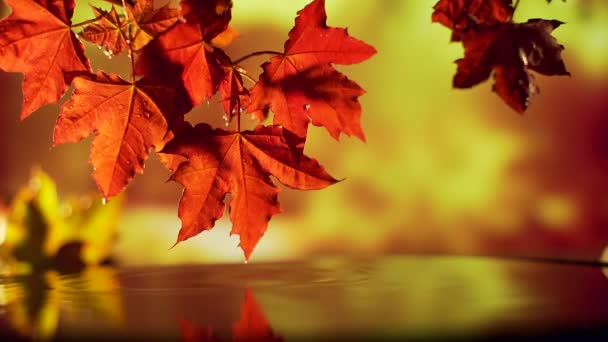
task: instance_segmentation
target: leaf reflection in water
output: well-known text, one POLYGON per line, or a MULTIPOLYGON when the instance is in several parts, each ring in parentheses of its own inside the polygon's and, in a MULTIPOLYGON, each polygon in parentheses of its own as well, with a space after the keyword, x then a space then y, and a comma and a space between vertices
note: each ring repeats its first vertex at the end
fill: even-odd
POLYGON ((76 330, 80 327, 88 328, 95 326, 101 331, 105 329, 116 329, 122 326, 124 319, 121 297, 118 290, 119 286, 114 269, 104 267, 87 269, 81 273, 68 275, 62 275, 54 271, 49 271, 39 274, 16 277, 4 283, 0 282, 0 315, 11 329, 7 331, 3 329, 0 335, 0 339, 6 338, 13 339, 20 338, 38 340, 47 340, 59 338, 60 334, 59 324, 60 320, 63 326, 68 326, 75 322, 76 327, 67 327, 76 330))
MULTIPOLYGON (((251 289, 246 289, 241 309, 239 320, 233 323, 231 331, 232 335, 231 341, 279 342, 284 340, 281 336, 277 336, 273 331, 270 324, 266 318, 251 289)), ((183 341, 188 342, 219 341, 223 341, 212 326, 208 326, 202 327, 187 319, 179 318, 178 321, 180 330, 182 331, 183 341)))

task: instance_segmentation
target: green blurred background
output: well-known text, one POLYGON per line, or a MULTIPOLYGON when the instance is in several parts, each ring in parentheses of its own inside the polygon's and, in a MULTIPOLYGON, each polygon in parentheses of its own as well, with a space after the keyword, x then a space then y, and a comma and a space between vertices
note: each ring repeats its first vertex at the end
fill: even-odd
MULTIPOLYGON (((522 0, 515 15, 518 22, 533 18, 557 19, 567 23, 553 33, 566 48, 562 54, 572 77, 537 77, 541 90, 524 117, 512 112, 491 90, 489 81, 471 90, 453 90, 450 83, 456 67, 453 61, 464 54, 460 45, 449 43, 450 30, 429 21, 435 0, 397 1, 361 1, 327 0, 328 25, 348 28, 350 34, 375 46, 379 53, 364 64, 339 68, 369 92, 360 99, 363 107, 362 124, 367 136, 367 144, 354 139, 332 140, 323 128, 311 129, 305 152, 319 160, 335 177, 346 180, 319 192, 301 192, 284 188, 280 196, 284 213, 272 219, 268 231, 252 255, 252 261, 293 259, 322 254, 435 253, 550 256, 557 257, 597 258, 608 241, 608 93, 608 3, 602 0, 556 1, 522 0)), ((128 188, 126 208, 120 222, 120 239, 114 252, 122 264, 166 264, 190 262, 243 262, 237 236, 229 237, 230 223, 226 217, 217 222, 216 228, 169 249, 174 244, 180 225, 176 209, 182 191, 178 184, 164 182, 170 176, 153 154, 147 161, 145 174, 137 177, 128 188)), ((29 177, 31 167, 39 165, 56 180, 61 194, 82 193, 94 189, 88 157, 91 138, 81 143, 51 148, 53 127, 60 107, 51 104, 21 123, 18 117, 21 104, 20 75, 0 72, 0 146, 0 195, 6 202, 29 177)), ((306 5, 308 0, 235 0, 232 25, 242 35, 225 50, 235 59, 257 50, 281 50, 297 11, 306 5)), ((126 55, 109 59, 90 43, 84 43, 94 68, 126 74, 126 55)), ((205 121, 221 127, 222 108, 216 99, 188 114, 191 122, 205 121)), ((80 22, 93 16, 86 1, 79 1, 73 22, 80 22)), ((258 74, 263 57, 244 63, 250 73, 258 74)))

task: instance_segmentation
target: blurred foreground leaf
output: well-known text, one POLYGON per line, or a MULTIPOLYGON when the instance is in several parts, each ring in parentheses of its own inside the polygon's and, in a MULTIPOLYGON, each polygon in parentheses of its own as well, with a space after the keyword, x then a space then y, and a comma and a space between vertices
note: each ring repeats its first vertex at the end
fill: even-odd
POLYGON ((1 255, 8 261, 2 269, 3 273, 30 273, 52 269, 65 273, 77 272, 90 265, 98 265, 109 260, 111 249, 117 237, 117 222, 123 200, 120 196, 106 204, 97 196, 70 197, 63 201, 59 199, 55 184, 51 178, 37 167, 32 173, 29 183, 21 188, 14 197, 7 211, 5 221, 4 241, 0 240, 1 255))

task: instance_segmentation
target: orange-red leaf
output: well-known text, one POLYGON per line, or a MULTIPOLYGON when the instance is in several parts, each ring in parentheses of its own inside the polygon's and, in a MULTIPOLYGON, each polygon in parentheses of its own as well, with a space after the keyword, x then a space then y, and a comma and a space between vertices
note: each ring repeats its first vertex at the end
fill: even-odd
POLYGON ((248 104, 249 102, 249 92, 245 87, 240 73, 238 67, 232 65, 230 58, 218 50, 217 53, 219 58, 218 59, 224 70, 224 77, 221 82, 219 87, 221 94, 222 104, 227 117, 227 121, 230 121, 233 116, 241 113, 248 104))
POLYGON ((127 3, 127 12, 129 17, 132 21, 132 25, 130 35, 132 43, 133 49, 137 51, 141 49, 151 41, 155 37, 159 34, 164 32, 173 26, 180 18, 180 10, 172 8, 167 4, 157 9, 154 8, 154 0, 137 0, 133 6, 127 3))
POLYGON ((130 44, 135 51, 138 51, 146 45, 157 35, 165 31, 171 27, 179 20, 180 16, 179 11, 166 5, 158 9, 154 9, 154 0, 139 0, 132 5, 126 1, 126 16, 118 14, 113 5, 110 12, 106 12, 96 7, 92 7, 94 14, 99 20, 95 23, 87 26, 83 31, 81 35, 83 38, 99 46, 103 46, 112 54, 117 54, 127 50, 130 44))
POLYGON ((454 88, 469 88, 488 79, 493 71, 495 82, 493 89, 510 107, 521 113, 526 109, 532 96, 539 91, 529 70, 533 70, 544 75, 569 75, 561 58, 562 47, 550 33, 563 23, 553 20, 531 19, 527 23, 517 24, 508 23, 497 25, 480 30, 469 30, 462 32, 461 36, 465 51, 465 57, 457 61, 458 70, 454 78, 454 88))
POLYGON ((277 126, 266 127, 260 126, 254 130, 239 133, 220 130, 213 130, 207 124, 200 124, 190 130, 181 132, 175 139, 168 143, 163 152, 181 155, 189 159, 180 165, 172 178, 184 186, 185 190, 179 206, 179 216, 183 222, 178 237, 178 243, 213 227, 216 220, 224 214, 224 199, 227 193, 231 193, 230 216, 233 226, 231 233, 240 235, 240 246, 243 250, 247 259, 266 230, 270 218, 281 211, 277 199, 279 190, 270 179, 270 175, 274 176, 283 184, 296 189, 307 190, 320 189, 337 182, 313 159, 302 155, 296 162, 283 135, 283 129, 277 126))
POLYGON ((152 76, 159 70, 169 70, 180 76, 195 105, 200 104, 203 100, 207 100, 213 96, 218 89, 220 82, 224 77, 222 68, 217 60, 218 57, 210 41, 226 29, 231 18, 230 6, 224 6, 225 0, 181 0, 181 6, 183 19, 155 39, 143 49, 136 67, 137 72, 143 75, 152 76))
POLYGON ((54 133, 54 145, 70 142, 77 142, 94 133, 98 133, 93 140, 90 161, 94 167, 93 177, 104 197, 109 198, 121 192, 136 173, 141 173, 150 148, 160 149, 165 145, 171 122, 176 121, 172 116, 179 116, 189 109, 179 107, 184 100, 179 100, 175 88, 144 79, 132 84, 115 75, 108 75, 101 72, 97 74, 84 77, 77 77, 74 81, 75 88, 72 98, 63 105, 54 133))
POLYGON ((274 57, 262 66, 264 71, 259 81, 251 91, 252 101, 248 109, 251 112, 270 109, 275 113, 274 123, 283 126, 301 137, 306 137, 308 123, 312 120, 313 125, 325 126, 333 137, 337 139, 341 133, 365 139, 360 123, 361 109, 357 98, 364 93, 363 89, 333 68, 331 64, 350 64, 359 63, 371 57, 376 52, 373 47, 348 35, 347 29, 327 27, 326 22, 327 18, 323 0, 315 0, 298 13, 294 27, 289 34, 284 53, 274 57))
POLYGON ((84 39, 101 47, 104 47, 108 53, 115 55, 127 50, 129 46, 125 34, 127 26, 127 19, 120 16, 113 5, 110 12, 91 6, 96 18, 99 18, 96 23, 86 26, 80 36, 84 39))
POLYGON ((10 15, 0 21, 0 69, 11 72, 20 72, 24 73, 23 86, 23 93, 24 99, 21 115, 22 119, 44 105, 58 101, 70 85, 74 76, 79 72, 84 73, 90 72, 90 64, 84 53, 84 48, 70 29, 71 19, 75 4, 74 0, 53 1, 49 0, 5 0, 13 11, 10 15))

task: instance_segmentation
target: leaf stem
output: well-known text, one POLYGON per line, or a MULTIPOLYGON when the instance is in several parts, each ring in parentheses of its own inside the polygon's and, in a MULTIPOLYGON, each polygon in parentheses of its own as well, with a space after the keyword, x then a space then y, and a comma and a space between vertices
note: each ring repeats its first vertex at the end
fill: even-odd
POLYGON ((240 100, 239 103, 237 110, 237 132, 241 133, 241 113, 240 100))
POLYGON ((515 2, 513 6, 513 12, 514 14, 519 4, 520 0, 515 0, 515 2))
MULTIPOLYGON (((127 10, 127 6, 125 0, 122 0, 124 14, 127 21, 126 33, 122 30, 120 30, 121 34, 127 43, 128 45, 128 57, 130 61, 131 69, 131 84, 135 84, 136 80, 135 73, 135 56, 132 44, 133 44, 131 25, 131 21, 127 10)), ((119 17, 119 27, 121 26, 119 17)))
POLYGON ((244 72, 237 70, 238 72, 241 76, 242 77, 248 80, 253 84, 257 83, 257 81, 246 73, 247 72, 244 72))
POLYGON ((102 18, 102 16, 92 19, 86 20, 82 22, 76 24, 72 24, 71 23, 70 28, 75 28, 87 25, 95 22, 102 18))
POLYGON ((260 51, 254 52, 240 58, 233 62, 233 65, 236 65, 244 61, 253 57, 264 55, 272 55, 274 56, 283 54, 283 53, 275 51, 265 50, 264 51, 260 51))

